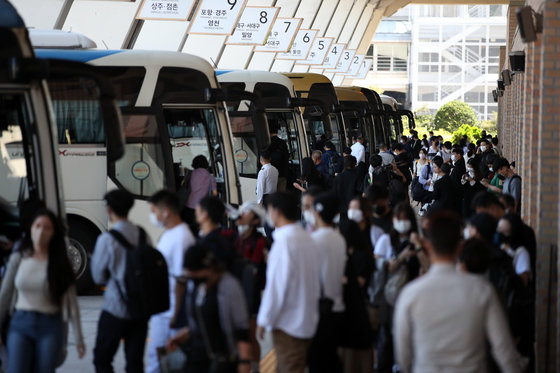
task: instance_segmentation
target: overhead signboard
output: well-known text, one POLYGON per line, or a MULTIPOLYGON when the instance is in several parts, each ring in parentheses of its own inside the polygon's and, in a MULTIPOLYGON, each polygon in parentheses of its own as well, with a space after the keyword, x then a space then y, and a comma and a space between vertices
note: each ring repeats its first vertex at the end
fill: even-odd
POLYGON ((364 79, 368 76, 367 75, 370 70, 373 63, 373 59, 364 59, 360 65, 359 71, 356 75, 348 77, 348 78, 357 79, 364 79))
POLYGON ((225 44, 250 45, 263 45, 273 25, 280 8, 272 7, 256 7, 246 6, 232 34, 225 44))
POLYGON ((335 69, 342 55, 342 53, 346 45, 347 44, 341 43, 334 43, 330 47, 326 57, 321 67, 327 70, 331 69, 335 69))
POLYGON ((231 35, 244 8, 247 0, 201 0, 199 5, 191 22, 188 33, 193 34, 231 35))
POLYGON ((361 54, 355 54, 349 68, 347 75, 352 76, 356 75, 358 73, 363 61, 364 61, 365 55, 361 54))
POLYGON ((297 33, 289 51, 285 53, 279 53, 276 55, 276 59, 281 60, 306 60, 309 54, 311 48, 313 44, 314 40, 317 35, 319 30, 313 29, 300 29, 297 33))
POLYGON ((299 64, 312 65, 322 65, 324 62, 328 52, 329 52, 331 45, 334 41, 334 38, 326 37, 317 37, 313 43, 308 57, 306 60, 298 62, 299 64))
POLYGON ((179 20, 186 21, 191 11, 194 4, 194 0, 143 0, 135 19, 156 20, 179 20))
POLYGON ((356 53, 356 50, 352 50, 346 49, 342 51, 342 55, 337 65, 336 69, 330 71, 328 72, 333 72, 339 74, 343 74, 347 73, 349 69, 354 57, 356 53))
POLYGON ((264 44, 260 46, 256 46, 254 50, 256 52, 288 52, 294 40, 303 20, 302 18, 277 18, 264 44))

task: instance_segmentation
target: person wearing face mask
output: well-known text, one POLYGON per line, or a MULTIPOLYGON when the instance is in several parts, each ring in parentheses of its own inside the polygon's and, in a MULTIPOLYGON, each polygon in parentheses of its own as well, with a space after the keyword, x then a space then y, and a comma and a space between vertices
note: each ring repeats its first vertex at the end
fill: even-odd
POLYGON ((366 196, 372 207, 372 215, 371 219, 372 227, 371 242, 374 247, 378 239, 382 234, 390 232, 392 227, 392 223, 389 191, 386 187, 376 184, 372 184, 366 191, 366 196))
POLYGON ((337 196, 340 204, 339 209, 341 216, 342 222, 346 223, 346 213, 348 204, 354 196, 361 195, 363 184, 363 176, 356 167, 356 158, 352 156, 344 157, 344 171, 336 176, 334 183, 334 192, 337 196))
MULTIPOLYGON (((132 320, 121 292, 125 287, 118 284, 125 284, 126 260, 126 248, 109 232, 104 232, 98 237, 92 257, 91 268, 92 277, 96 284, 105 285, 103 310, 98 323, 96 343, 94 351, 94 364, 98 372, 112 372, 112 361, 118 349, 121 339, 124 339, 126 364, 128 372, 140 372, 144 371, 143 360, 138 358, 144 355, 148 324, 148 320, 132 320)), ((127 241, 131 243, 138 243, 143 233, 146 245, 151 245, 151 241, 145 232, 141 233, 141 228, 128 221, 128 215, 134 203, 134 199, 130 193, 122 189, 116 189, 105 194, 106 210, 112 225, 112 230, 117 232, 127 241)))
POLYGON ((533 281, 533 271, 531 267, 531 259, 529 251, 524 246, 523 227, 524 223, 518 215, 514 214, 507 214, 498 222, 497 231, 497 243, 512 259, 512 263, 516 274, 521 281, 513 293, 513 300, 509 315, 512 333, 517 343, 517 348, 520 353, 530 359, 530 364, 534 362, 534 351, 533 347, 534 337, 534 307, 535 297, 533 281))
POLYGON ((488 177, 481 180, 481 183, 486 187, 488 191, 493 193, 497 195, 501 195, 502 193, 504 181, 502 177, 495 171, 494 164, 499 158, 496 154, 492 154, 487 157, 487 162, 489 173, 488 177))
POLYGON ((157 349, 165 346, 167 340, 175 331, 171 329, 171 325, 175 324, 185 291, 185 284, 176 282, 176 278, 182 276, 183 260, 184 253, 195 243, 195 239, 187 224, 182 221, 179 212, 179 200, 176 194, 167 190, 161 190, 153 195, 150 199, 151 209, 150 219, 153 225, 165 229, 158 242, 157 248, 165 258, 169 273, 170 310, 154 315, 150 319, 150 330, 148 351, 147 368, 147 373, 159 373, 160 369, 157 349))
POLYGON ((313 204, 316 197, 325 191, 321 188, 315 186, 310 188, 302 194, 301 200, 302 218, 302 224, 308 233, 312 233, 316 227, 316 222, 313 209, 313 204))
POLYGON ((427 152, 423 150, 420 153, 420 158, 415 165, 415 174, 417 178, 417 184, 411 186, 412 197, 414 201, 417 201, 423 204, 431 201, 431 191, 430 193, 431 180, 433 176, 433 172, 430 160, 427 159, 427 152))
POLYGON ((374 302, 380 308, 381 322, 380 335, 378 339, 377 350, 379 359, 378 366, 378 372, 391 372, 394 363, 392 339, 392 319, 393 305, 383 295, 383 290, 389 278, 393 276, 405 276, 407 282, 417 277, 420 273, 420 262, 417 256, 420 244, 417 232, 417 226, 415 213, 408 203, 402 202, 394 208, 392 220, 393 225, 390 233, 381 236, 375 246, 374 255, 377 262, 378 273, 374 287, 374 302), (403 274, 399 274, 401 270, 403 274))
POLYGON ((465 161, 463 157, 463 149, 459 147, 454 147, 451 156, 451 160, 453 167, 450 176, 459 185, 463 176, 466 172, 466 166, 465 161))
POLYGON ((76 346, 80 359, 84 356, 86 351, 81 326, 79 309, 76 294, 74 274, 68 257, 63 225, 50 210, 39 210, 34 217, 18 251, 11 255, 0 292, 0 325, 9 325, 8 330, 2 330, 3 335, 7 333, 7 340, 1 341, 7 346, 7 373, 55 372, 57 366, 61 365, 66 355, 66 347, 64 340, 64 322, 71 322, 76 340, 76 346), (9 314, 12 314, 9 324, 6 323, 9 314))
POLYGON ((262 340, 267 329, 272 331, 273 346, 276 352, 278 373, 301 373, 305 371, 307 349, 316 331, 319 319, 320 282, 319 249, 310 236, 297 222, 300 216, 297 198, 288 193, 275 193, 269 198, 267 220, 275 226, 274 239, 268 260, 265 287, 257 319, 257 335, 262 340))
POLYGON ((173 351, 179 347, 183 349, 188 357, 183 372, 192 373, 215 373, 230 372, 249 373, 251 368, 251 348, 249 330, 249 316, 245 302, 239 302, 244 296, 243 290, 238 280, 226 270, 221 261, 217 259, 211 249, 201 245, 194 245, 186 252, 183 260, 184 268, 182 275, 192 283, 188 288, 184 302, 184 321, 175 335, 166 341, 166 351, 173 351))
POLYGON ((439 141, 436 139, 431 141, 431 145, 429 149, 428 150, 427 156, 430 161, 432 161, 434 157, 439 156, 441 156, 441 153, 439 149, 439 141))
POLYGON ((340 342, 344 319, 343 279, 345 274, 346 258, 346 243, 343 237, 334 225, 334 219, 338 212, 338 201, 334 195, 327 193, 323 193, 315 198, 312 211, 314 218, 316 229, 310 236, 319 248, 321 295, 324 307, 320 310, 320 316, 317 331, 310 345, 307 358, 310 373, 342 372, 342 366, 338 354, 338 349, 340 342))
POLYGON ((488 141, 484 137, 479 143, 479 149, 475 157, 479 161, 481 174, 482 174, 483 178, 487 178, 490 173, 487 165, 488 163, 488 157, 496 154, 492 152, 488 141))
POLYGON ((445 141, 447 142, 444 142, 442 147, 442 151, 440 155, 443 159, 445 164, 446 163, 451 163, 452 143, 449 141, 445 141))
POLYGON ((514 212, 519 212, 521 208, 521 203, 522 181, 520 176, 518 175, 511 169, 510 164, 506 158, 500 158, 494 162, 495 171, 504 182, 503 187, 502 193, 504 194, 511 195, 515 199, 516 203, 514 212))
POLYGON ((452 167, 448 164, 443 164, 441 157, 435 157, 432 163, 434 171, 434 175, 432 180, 433 186, 432 202, 428 208, 428 211, 432 212, 441 209, 451 209, 457 211, 461 210, 460 203, 461 199, 459 187, 449 175, 452 167))
MULTIPOLYGON (((346 276, 352 276, 351 282, 356 286, 356 295, 354 299, 347 300, 353 303, 346 306, 350 309, 366 309, 368 290, 375 268, 375 263, 373 257, 373 246, 371 240, 371 217, 372 213, 369 201, 365 198, 355 197, 351 201, 348 207, 349 224, 344 229, 343 234, 346 241, 348 257, 348 270, 346 276)), ((351 338, 343 337, 343 345, 342 354, 345 373, 360 372, 366 372, 371 373, 373 365, 372 359, 373 355, 372 347, 373 343, 372 324, 369 320, 355 319, 347 322, 346 328, 357 331, 351 338), (363 321, 363 325, 355 325, 361 321, 363 321)))
POLYGON ((478 166, 476 159, 472 158, 467 161, 466 172, 462 177, 460 181, 463 190, 462 209, 462 216, 466 218, 470 217, 474 212, 472 208, 472 201, 475 195, 485 190, 484 186, 481 183, 481 178, 478 166))

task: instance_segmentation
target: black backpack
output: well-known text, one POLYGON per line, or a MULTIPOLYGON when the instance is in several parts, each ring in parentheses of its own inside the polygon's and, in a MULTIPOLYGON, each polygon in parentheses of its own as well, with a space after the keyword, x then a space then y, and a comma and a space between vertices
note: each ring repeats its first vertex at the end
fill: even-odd
POLYGON ((134 246, 127 241, 121 233, 115 230, 108 231, 126 250, 126 266, 124 280, 125 291, 121 288, 121 284, 117 281, 117 288, 131 318, 140 320, 147 319, 152 315, 163 312, 168 310, 170 306, 169 297, 169 277, 167 265, 164 257, 159 251, 146 243, 146 232, 140 227, 138 227, 140 231, 139 242, 137 246, 134 246))

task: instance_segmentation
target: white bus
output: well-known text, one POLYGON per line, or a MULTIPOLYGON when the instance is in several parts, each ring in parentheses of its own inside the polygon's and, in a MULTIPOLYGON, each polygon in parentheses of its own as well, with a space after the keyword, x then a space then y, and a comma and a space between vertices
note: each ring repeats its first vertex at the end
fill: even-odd
MULTIPOLYGON (((0 165, 0 243, 13 242, 20 238, 24 227, 20 227, 18 207, 25 200, 42 201, 66 223, 63 188, 59 160, 57 156, 58 146, 55 123, 48 90, 68 95, 78 105, 86 105, 98 116, 105 145, 106 161, 110 165, 124 153, 124 145, 120 113, 114 99, 114 92, 110 84, 92 71, 92 67, 74 62, 36 59, 25 26, 13 8, 6 2, 0 1, 3 23, 11 16, 14 22, 9 25, 0 24, 0 154, 2 161, 0 165)), ((71 245, 69 252, 76 275, 80 278, 85 272, 84 252, 71 245)))
POLYGON ((221 86, 232 96, 238 95, 244 91, 255 95, 255 102, 249 103, 245 100, 238 100, 229 105, 229 115, 232 128, 234 148, 244 201, 255 200, 256 179, 260 166, 258 156, 260 151, 270 144, 269 120, 274 120, 278 122, 279 126, 278 136, 287 143, 290 154, 290 162, 289 179, 295 180, 301 173, 300 167, 302 158, 310 156, 305 134, 303 119, 298 107, 294 107, 293 103, 297 97, 294 86, 290 79, 281 74, 271 72, 255 71, 216 71, 221 86))
POLYGON ((65 189, 68 221, 70 226, 70 237, 74 245, 82 247, 91 255, 97 235, 109 227, 102 198, 107 190, 122 187, 134 194, 136 202, 130 216, 133 221, 143 226, 155 243, 162 231, 149 223, 149 204, 145 201, 157 191, 164 188, 176 191, 181 182, 184 168, 190 167, 194 156, 205 155, 209 161, 218 185, 219 194, 224 201, 234 205, 241 204, 239 184, 234 161, 230 127, 225 104, 221 99, 215 74, 211 65, 201 58, 181 53, 156 51, 124 50, 36 50, 40 58, 54 58, 85 62, 95 66, 95 71, 111 80, 115 88, 123 119, 126 140, 125 155, 114 166, 108 165, 98 121, 91 117, 88 108, 69 106, 64 96, 53 97, 57 121, 60 161, 63 168, 63 182, 65 189))

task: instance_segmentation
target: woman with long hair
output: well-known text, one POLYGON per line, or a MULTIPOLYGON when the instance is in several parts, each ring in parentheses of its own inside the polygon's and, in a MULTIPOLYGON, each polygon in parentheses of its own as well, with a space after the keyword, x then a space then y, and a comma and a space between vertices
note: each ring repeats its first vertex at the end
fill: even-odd
POLYGON ((468 218, 474 214, 471 204, 474 197, 476 195, 480 192, 485 190, 485 187, 481 184, 482 176, 479 169, 479 163, 476 158, 472 158, 467 161, 466 168, 466 173, 462 177, 461 182, 463 189, 462 214, 464 218, 468 218))
POLYGON ((65 334, 65 322, 71 322, 75 335, 78 354, 81 359, 85 354, 85 346, 81 329, 80 317, 75 288, 75 277, 68 256, 63 226, 54 213, 48 210, 41 210, 35 215, 29 230, 26 234, 19 251, 12 254, 0 292, 0 325, 4 325, 10 311, 10 305, 14 308, 7 335, 7 356, 9 373, 42 372, 54 372, 56 367, 64 360, 66 349, 64 344, 65 334))

